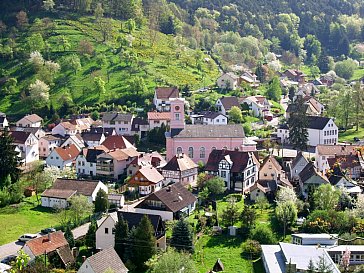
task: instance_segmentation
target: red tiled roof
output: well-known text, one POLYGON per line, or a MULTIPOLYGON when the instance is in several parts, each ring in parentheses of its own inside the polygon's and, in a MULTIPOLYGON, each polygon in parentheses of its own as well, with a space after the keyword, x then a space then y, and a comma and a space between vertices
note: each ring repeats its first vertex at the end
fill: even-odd
POLYGON ((196 168, 198 167, 196 163, 194 163, 194 161, 185 154, 178 154, 180 155, 175 155, 163 168, 162 166, 162 170, 177 171, 183 171, 196 168))
POLYGON ((102 144, 104 146, 108 149, 110 150, 115 149, 122 149, 129 148, 133 146, 124 136, 112 135, 106 138, 102 144))
POLYGON ((179 96, 179 91, 177 87, 159 87, 155 89, 156 95, 156 97, 159 99, 163 99, 178 98, 179 96))
POLYGON ((64 161, 68 160, 72 160, 76 158, 79 154, 80 153, 76 146, 77 145, 71 144, 70 146, 64 147, 55 148, 55 150, 58 154, 64 161))
POLYGON ((171 120, 171 113, 169 112, 148 112, 148 120, 171 120))
POLYGON ((40 121, 44 120, 39 116, 36 114, 32 114, 30 115, 26 115, 23 119, 25 118, 26 119, 32 123, 42 122, 40 121))
POLYGON ((64 236, 62 231, 56 231, 58 232, 51 233, 47 235, 36 238, 29 241, 24 246, 28 246, 34 256, 39 256, 45 253, 45 252, 49 253, 54 251, 60 248, 68 245, 68 243, 64 236))

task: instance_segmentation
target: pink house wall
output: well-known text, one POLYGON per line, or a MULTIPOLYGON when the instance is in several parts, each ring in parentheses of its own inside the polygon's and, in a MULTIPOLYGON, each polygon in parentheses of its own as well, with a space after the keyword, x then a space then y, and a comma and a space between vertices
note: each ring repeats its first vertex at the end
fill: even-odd
POLYGON ((212 150, 212 148, 221 149, 225 148, 229 150, 233 150, 236 148, 242 150, 243 139, 237 138, 207 138, 209 139, 203 138, 173 138, 167 137, 166 141, 167 155, 166 153, 167 161, 171 159, 177 152, 177 148, 180 147, 182 148, 182 152, 189 155, 189 147, 194 147, 194 152, 192 160, 196 163, 200 161, 206 163, 208 159, 209 155, 212 150), (205 148, 205 157, 203 158, 200 157, 200 150, 201 146, 205 148))

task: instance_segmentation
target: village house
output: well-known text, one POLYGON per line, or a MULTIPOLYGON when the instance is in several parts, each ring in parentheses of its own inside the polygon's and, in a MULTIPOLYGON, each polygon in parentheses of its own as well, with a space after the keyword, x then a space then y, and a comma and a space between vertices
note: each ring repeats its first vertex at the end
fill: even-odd
POLYGON ((312 162, 309 162, 306 166, 299 174, 299 180, 300 192, 306 199, 308 196, 308 194, 312 186, 313 187, 319 187, 320 185, 330 183, 326 176, 317 170, 312 162))
POLYGON ((327 176, 330 183, 337 188, 342 190, 343 189, 352 196, 355 197, 359 194, 362 193, 362 190, 358 183, 344 173, 342 171, 340 167, 341 166, 337 166, 332 170, 330 172, 327 176))
POLYGON ((322 246, 334 246, 338 244, 338 234, 325 234, 327 233, 317 234, 297 233, 298 234, 293 234, 291 235, 292 239, 292 243, 298 245, 303 245, 310 246, 308 245, 315 246, 319 245, 322 246))
POLYGON ((289 79, 291 81, 298 82, 300 84, 304 84, 306 80, 305 79, 306 75, 301 71, 294 69, 287 69, 284 73, 283 71, 283 75, 289 79))
POLYGON ((80 151, 75 145, 69 145, 71 146, 62 147, 58 147, 52 150, 46 159, 46 165, 49 166, 53 166, 57 167, 62 170, 67 167, 71 169, 74 165, 76 159, 80 151))
POLYGON ((155 106, 157 111, 162 112, 169 112, 171 108, 170 107, 170 100, 173 99, 179 98, 179 91, 177 87, 157 87, 155 90, 154 98, 153 99, 153 103, 155 106))
MULTIPOLYGON (((322 144, 326 145, 327 144, 336 144, 338 141, 338 128, 332 118, 323 117, 315 116, 308 116, 308 125, 307 129, 308 133, 308 139, 307 146, 316 146, 322 144)), ((281 125, 277 131, 277 136, 281 141, 281 143, 289 143, 289 129, 287 125, 281 125)))
POLYGON ((334 158, 340 156, 344 156, 352 154, 357 154, 358 150, 358 147, 353 145, 317 145, 315 151, 315 165, 318 169, 320 171, 324 173, 326 173, 330 168, 328 161, 329 158, 334 158))
POLYGON ((255 88, 259 87, 260 82, 257 78, 257 75, 256 75, 250 71, 245 71, 240 77, 242 83, 244 82, 251 86, 251 87, 255 88))
POLYGON ((138 135, 140 139, 142 139, 146 137, 149 130, 149 122, 143 118, 135 117, 132 122, 131 131, 131 135, 138 135))
POLYGON ((123 194, 108 194, 108 200, 110 207, 115 206, 116 208, 120 208, 124 206, 125 202, 125 198, 123 194))
POLYGON ((110 128, 114 129, 117 135, 131 135, 131 130, 132 124, 134 117, 132 114, 127 114, 111 112, 109 113, 105 113, 102 117, 102 127, 105 128, 110 128))
POLYGON ((26 165, 29 163, 40 160, 39 159, 39 142, 37 138, 31 133, 30 132, 16 131, 10 131, 9 133, 10 135, 13 139, 13 143, 17 148, 19 152, 19 157, 24 165, 26 165))
POLYGON ((106 137, 105 137, 104 133, 99 133, 83 132, 81 135, 82 138, 84 142, 87 147, 91 147, 98 146, 105 141, 106 137))
POLYGON ((74 263, 74 258, 70 249, 68 242, 64 236, 62 231, 56 231, 56 232, 45 235, 31 240, 25 243, 22 249, 24 253, 28 255, 30 259, 30 262, 32 262, 38 257, 45 255, 50 259, 56 257, 58 258, 62 265, 62 268, 66 268, 74 263))
POLYGON ((232 107, 235 106, 239 108, 240 110, 240 104, 238 98, 234 96, 228 97, 223 96, 223 97, 218 99, 215 104, 215 106, 218 112, 222 113, 223 115, 228 116, 228 114, 232 107))
POLYGON ((64 121, 66 122, 62 122, 55 126, 52 130, 52 135, 60 135, 64 137, 67 135, 68 136, 76 135, 79 131, 76 126, 68 121, 64 121))
POLYGON ((131 148, 136 149, 133 145, 126 137, 117 135, 110 135, 112 136, 108 136, 101 144, 110 150, 117 149, 122 149, 131 148))
POLYGON ((332 171, 336 168, 340 168, 349 178, 354 179, 359 179, 363 170, 364 162, 359 152, 358 152, 347 155, 335 155, 335 157, 328 158, 327 161, 329 166, 332 171))
POLYGON ((77 134, 75 135, 66 136, 64 141, 61 145, 61 147, 67 147, 71 145, 75 145, 79 151, 86 146, 80 134, 77 134))
POLYGON ((298 181, 299 177, 299 173, 304 169, 309 162, 308 161, 304 155, 303 156, 302 152, 298 152, 296 157, 289 163, 290 175, 290 180, 293 181, 298 181))
POLYGON ((184 186, 189 186, 187 185, 195 186, 197 181, 198 169, 198 165, 185 154, 184 153, 180 154, 176 154, 171 160, 169 160, 167 164, 161 168, 161 172, 165 179, 165 186, 172 183, 176 183, 180 182, 184 186))
POLYGON ((264 266, 265 272, 270 273, 284 273, 292 271, 293 272, 308 272, 309 268, 309 264, 311 260, 315 264, 323 260, 325 265, 330 268, 330 272, 335 273, 340 273, 340 271, 337 267, 335 263, 328 253, 328 249, 315 246, 308 246, 286 243, 281 242, 277 245, 262 245, 262 261, 264 266))
POLYGON ((147 114, 150 131, 151 130, 155 129, 153 128, 161 127, 162 123, 163 124, 166 126, 168 126, 170 122, 171 118, 171 113, 169 112, 148 112, 147 114))
POLYGON ((5 128, 9 126, 9 123, 7 119, 6 114, 2 113, 1 111, 0 113, 0 129, 1 129, 5 128))
POLYGON ((16 126, 19 127, 41 127, 41 126, 43 119, 36 114, 30 114, 32 115, 27 115, 18 121, 16 122, 16 126))
POLYGON ((115 243, 115 231, 114 233, 116 223, 122 219, 128 223, 128 227, 130 231, 134 227, 136 228, 144 215, 147 215, 152 224, 156 241, 156 247, 159 249, 165 251, 166 247, 165 225, 160 215, 152 214, 147 214, 135 212, 119 211, 117 213, 113 213, 109 214, 103 222, 99 226, 96 232, 96 249, 106 249, 110 247, 114 247, 115 243))
POLYGON ((40 127, 10 127, 10 131, 21 131, 31 133, 36 137, 37 137, 38 140, 46 135, 46 132, 40 127))
POLYGON ((241 80, 239 76, 231 72, 227 72, 229 73, 225 73, 218 78, 217 81, 217 85, 220 89, 235 90, 240 86, 241 80))
POLYGON ((140 168, 148 166, 151 166, 157 169, 159 169, 167 164, 167 163, 162 155, 155 151, 151 153, 140 153, 140 155, 133 160, 129 165, 127 169, 127 175, 129 176, 133 176, 140 168))
POLYGON ((76 273, 103 273, 107 272, 120 273, 128 273, 129 271, 113 247, 109 247, 91 256, 86 259, 76 273))
POLYGON ((97 155, 96 174, 98 176, 103 177, 106 179, 110 179, 117 180, 121 178, 125 173, 126 175, 126 170, 129 165, 135 158, 139 156, 139 154, 135 148, 128 148, 124 149, 114 149, 97 155))
MULTIPOLYGON (((304 106, 306 115, 311 116, 320 116, 323 114, 324 108, 324 107, 319 101, 312 97, 307 96, 305 97, 304 98, 304 106)), ((297 111, 297 105, 294 103, 290 103, 292 104, 289 104, 286 110, 286 119, 289 119, 292 113, 298 112, 297 111)))
POLYGON ((88 117, 83 117, 85 118, 79 118, 73 119, 72 118, 71 123, 75 125, 79 132, 79 133, 84 132, 89 130, 94 123, 94 120, 92 118, 88 117))
POLYGON ((242 104, 246 103, 248 106, 250 111, 252 111, 253 115, 256 117, 264 117, 270 114, 270 111, 271 107, 269 101, 263 96, 251 96, 247 97, 242 100, 242 104))
POLYGON ((175 183, 149 195, 134 208, 136 212, 148 214, 153 214, 160 215, 164 221, 176 219, 190 215, 194 211, 196 206, 197 198, 187 189, 180 183, 175 183))
POLYGON ((116 135, 115 129, 113 128, 94 127, 91 127, 88 132, 93 133, 103 133, 105 137, 111 136, 112 135, 116 135))
POLYGON ((240 192, 247 192, 252 185, 258 180, 258 170, 257 161, 254 154, 251 152, 245 152, 234 150, 229 150, 221 149, 223 150, 214 149, 210 154, 207 162, 205 168, 205 172, 209 174, 215 175, 220 177, 225 181, 225 186, 228 190, 232 190, 240 192))
POLYGON ((79 154, 76 159, 76 173, 78 177, 90 176, 91 177, 96 176, 97 156, 105 152, 109 151, 105 146, 101 145, 99 146, 95 146, 91 148, 84 148, 79 154))
POLYGON ((255 151, 255 145, 245 145, 244 141, 245 137, 244 131, 242 126, 238 124, 218 125, 186 125, 184 121, 184 101, 179 99, 171 101, 171 113, 172 117, 170 127, 170 131, 166 133, 166 147, 167 153, 166 157, 167 161, 177 154, 185 153, 196 163, 201 162, 206 163, 210 153, 215 149, 220 149, 233 150, 237 149, 241 151, 255 151))
POLYGON ((200 124, 207 125, 227 125, 228 123, 228 118, 227 116, 217 112, 206 111, 208 112, 201 112, 200 114, 196 114, 190 115, 191 120, 194 125, 200 124))
POLYGON ((77 195, 83 195, 87 197, 89 202, 91 203, 95 201, 97 193, 102 190, 108 193, 108 189, 106 185, 99 181, 85 180, 66 179, 62 179, 58 178, 55 182, 51 188, 45 190, 41 195, 41 203, 43 207, 60 208, 67 208, 69 205, 69 200, 72 196, 77 195))
POLYGON ((151 166, 147 166, 139 169, 134 176, 132 176, 128 182, 128 186, 129 190, 133 191, 137 191, 140 195, 147 195, 156 191, 160 190, 163 186, 164 179, 163 175, 160 174, 157 169, 151 166))
POLYGON ((63 137, 55 135, 45 135, 39 139, 39 156, 43 158, 46 158, 55 148, 60 147, 64 139, 63 137))
POLYGON ((352 265, 360 265, 364 264, 364 246, 362 245, 346 245, 342 244, 344 245, 337 245, 326 249, 328 253, 332 259, 336 264, 340 264, 342 261, 343 255, 346 251, 350 252, 349 264, 352 265))

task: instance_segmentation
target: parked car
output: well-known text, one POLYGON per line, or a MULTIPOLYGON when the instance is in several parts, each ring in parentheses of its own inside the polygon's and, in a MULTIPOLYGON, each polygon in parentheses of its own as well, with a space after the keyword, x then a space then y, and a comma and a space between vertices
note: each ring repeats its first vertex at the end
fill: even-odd
POLYGON ((42 233, 46 234, 56 232, 56 229, 51 227, 50 228, 46 228, 41 230, 42 233))
POLYGON ((15 255, 10 255, 1 260, 1 263, 7 264, 9 265, 14 261, 16 260, 17 256, 15 255))
POLYGON ((17 241, 26 242, 33 239, 37 238, 37 235, 35 234, 25 234, 21 236, 17 239, 19 240, 17 241))

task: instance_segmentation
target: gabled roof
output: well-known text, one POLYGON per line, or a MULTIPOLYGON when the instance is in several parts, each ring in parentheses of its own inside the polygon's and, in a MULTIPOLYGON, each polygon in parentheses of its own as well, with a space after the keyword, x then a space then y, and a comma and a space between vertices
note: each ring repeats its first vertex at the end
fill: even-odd
POLYGON ((307 164, 308 162, 308 161, 303 155, 301 151, 300 150, 297 154, 297 155, 293 160, 291 164, 292 169, 296 167, 296 166, 302 158, 307 164))
POLYGON ((221 114, 223 113, 208 111, 203 111, 205 112, 201 112, 201 116, 202 114, 204 118, 214 119, 219 116, 221 115, 222 116, 226 117, 228 116, 221 114))
POLYGON ((136 184, 145 183, 147 182, 156 184, 164 180, 164 178, 154 167, 150 166, 146 166, 139 169, 135 175, 131 178, 129 184, 136 184), (139 175, 140 174, 147 180, 139 180, 137 181, 133 178, 139 175))
POLYGON ((47 197, 60 199, 64 199, 66 200, 73 196, 73 195, 77 193, 77 190, 72 189, 74 190, 57 189, 51 188, 52 189, 47 189, 40 195, 43 197, 47 197))
POLYGON ((70 249, 69 245, 68 245, 60 247, 56 250, 60 258, 65 266, 69 266, 68 265, 73 263, 74 262, 74 258, 70 249))
POLYGON ((299 174, 300 179, 302 183, 304 183, 311 178, 311 177, 316 176, 322 179, 325 183, 329 183, 328 179, 323 175, 319 172, 317 171, 313 163, 311 162, 309 162, 305 167, 299 174))
POLYGON ((224 97, 224 95, 221 99, 220 97, 220 101, 223 106, 227 111, 231 109, 234 105, 235 106, 240 108, 240 106, 238 98, 234 96, 228 97, 224 97))
POLYGON ((39 116, 36 114, 29 114, 31 115, 27 115, 23 117, 23 118, 18 121, 19 122, 24 120, 29 122, 32 123, 42 122, 43 119, 39 116))
POLYGON ((140 126, 147 125, 149 125, 148 121, 144 119, 139 117, 135 117, 132 122, 131 131, 139 132, 138 131, 140 130, 140 126))
POLYGON ((97 156, 103 153, 108 151, 108 150, 105 146, 101 145, 100 146, 96 146, 91 148, 86 148, 82 150, 82 154, 85 158, 87 162, 97 163, 97 156))
POLYGON ((65 121, 60 123, 56 126, 58 126, 58 125, 63 127, 67 130, 76 130, 76 125, 73 124, 68 121, 65 121))
POLYGON ((78 192, 76 193, 80 195, 91 196, 94 192, 99 182, 100 181, 84 180, 68 179, 64 179, 58 178, 53 185, 51 189, 56 190, 54 189, 61 190, 74 190, 78 192))
POLYGON ((124 149, 120 149, 112 150, 108 152, 105 153, 109 155, 113 158, 117 160, 126 160, 130 158, 131 157, 135 157, 139 156, 139 152, 135 151, 137 150, 133 148, 128 148, 124 149))
POLYGON ((321 130, 325 128, 328 123, 331 119, 331 118, 316 116, 308 116, 308 128, 311 129, 316 129, 321 130))
POLYGON ((177 87, 157 87, 155 90, 155 92, 157 99, 163 99, 178 98, 179 96, 179 91, 177 87))
POLYGON ((42 255, 46 252, 49 253, 55 251, 59 248, 66 246, 68 246, 68 243, 64 236, 62 231, 56 231, 56 232, 33 239, 25 243, 24 247, 28 246, 30 250, 33 254, 35 257, 42 255))
POLYGON ((43 129, 39 127, 40 128, 34 127, 20 127, 14 126, 16 127, 11 127, 10 130, 13 131, 22 131, 34 134, 34 135, 39 131, 43 131, 44 133, 44 130, 43 129))
POLYGON ((161 168, 162 170, 177 171, 183 171, 193 169, 198 167, 198 165, 190 158, 185 154, 183 153, 181 154, 175 155, 165 166, 161 168))
POLYGON ((53 150, 60 156, 63 161, 72 160, 73 160, 79 155, 79 151, 76 145, 72 144, 71 145, 63 147, 58 147, 53 150))
POLYGON ((33 134, 29 132, 19 131, 9 131, 9 133, 13 139, 13 143, 18 144, 25 144, 26 140, 33 134))
POLYGON ((169 112, 149 112, 147 113, 148 117, 148 120, 171 120, 171 113, 169 112))
POLYGON ((282 167, 281 166, 276 159, 275 156, 271 155, 267 156, 263 161, 263 162, 260 167, 261 168, 270 161, 278 172, 282 171, 282 167))
POLYGON ((153 193, 148 196, 140 203, 135 207, 140 208, 146 207, 148 200, 158 200, 162 202, 166 207, 170 211, 174 213, 177 212, 191 204, 192 204, 198 199, 180 183, 175 183, 173 184, 153 193))
POLYGON ((217 172, 219 168, 219 163, 224 159, 232 162, 232 166, 231 171, 237 173, 239 173, 243 171, 247 166, 250 156, 249 152, 236 151, 226 150, 220 150, 214 149, 216 150, 211 151, 207 162, 205 168, 206 171, 210 171, 217 172))
POLYGON ((131 114, 127 114, 112 112, 108 112, 103 115, 102 120, 103 122, 118 121, 122 121, 131 122, 133 118, 133 115, 131 114))
POLYGON ((83 132, 81 135, 82 139, 86 142, 87 141, 100 141, 103 135, 103 133, 95 133, 87 132, 83 132))
POLYGON ((106 137, 110 135, 113 135, 115 132, 114 128, 107 128, 97 127, 93 127, 91 128, 90 128, 89 132, 92 133, 104 133, 104 134, 106 137))
POLYGON ((92 269, 92 272, 97 273, 103 273, 107 271, 110 268, 112 272, 117 273, 126 273, 129 271, 124 264, 117 253, 116 252, 113 247, 112 247, 105 249, 87 258, 87 260, 90 265, 92 269))
POLYGON ((343 155, 337 155, 333 158, 328 158, 327 160, 330 167, 331 168, 333 168, 335 164, 339 164, 340 168, 344 170, 361 166, 359 158, 356 152, 355 154, 343 155))
POLYGON ((118 220, 119 221, 123 218, 126 222, 127 220, 129 230, 133 228, 138 226, 143 216, 145 215, 148 217, 152 224, 155 232, 159 231, 158 230, 158 226, 162 223, 162 219, 160 215, 146 214, 134 212, 119 211, 117 212, 118 220))
POLYGON ((221 76, 227 75, 231 78, 235 80, 238 80, 239 78, 239 76, 232 72, 227 72, 229 73, 226 73, 219 77, 223 77, 221 76))
POLYGON ((328 156, 332 155, 330 156, 338 155, 336 156, 345 155, 350 155, 350 153, 356 154, 357 152, 357 146, 347 145, 317 145, 316 148, 317 153, 321 155, 322 156, 328 155, 328 156))
POLYGON ((122 149, 135 147, 123 136, 115 135, 111 135, 106 138, 102 144, 104 146, 110 150, 115 149, 122 149))
POLYGON ((229 124, 225 125, 185 125, 185 128, 181 130, 179 129, 172 129, 171 132, 172 137, 177 138, 238 138, 243 139, 245 136, 243 127, 239 124, 229 124))

